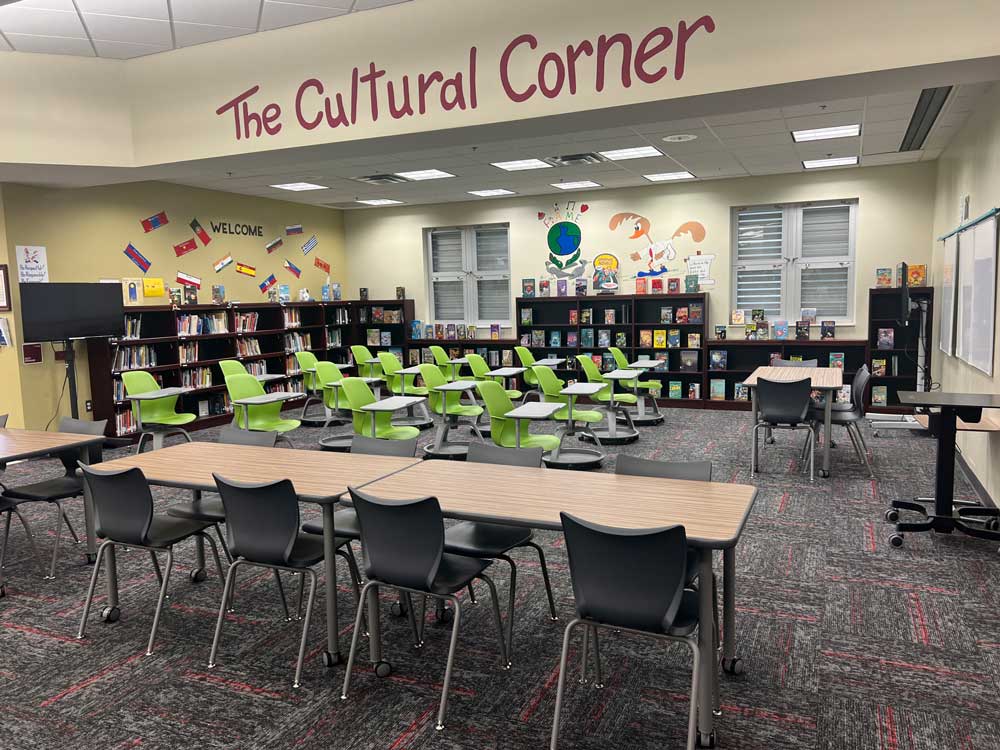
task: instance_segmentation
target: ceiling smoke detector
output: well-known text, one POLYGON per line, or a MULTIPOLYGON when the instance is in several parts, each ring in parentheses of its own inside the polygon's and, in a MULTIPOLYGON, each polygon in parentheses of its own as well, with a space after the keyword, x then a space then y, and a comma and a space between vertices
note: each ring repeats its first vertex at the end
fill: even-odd
POLYGON ((680 143, 689 142, 697 139, 699 137, 694 134, 672 134, 662 138, 662 141, 669 143, 680 143))

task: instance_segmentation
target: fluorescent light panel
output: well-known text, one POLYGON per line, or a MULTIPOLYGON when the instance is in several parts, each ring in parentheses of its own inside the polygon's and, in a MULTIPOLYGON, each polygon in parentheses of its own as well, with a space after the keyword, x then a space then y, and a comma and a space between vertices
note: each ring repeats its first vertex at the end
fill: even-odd
POLYGON ((639 147, 628 148, 598 152, 601 156, 612 161, 626 160, 640 158, 656 157, 663 156, 662 152, 652 146, 642 146, 639 147))
POLYGON ((548 168, 551 168, 551 165, 539 159, 533 158, 527 159, 492 163, 492 166, 508 171, 519 171, 548 168))
POLYGON ((368 199, 366 200, 357 200, 358 203, 373 206, 379 206, 398 205, 404 202, 392 199, 368 199))
POLYGON ((573 182, 552 183, 551 186, 564 190, 571 190, 603 187, 600 184, 593 181, 571 181, 573 182))
POLYGON ((814 169, 844 166, 854 166, 858 164, 858 156, 851 156, 849 157, 840 157, 823 159, 807 160, 803 160, 802 164, 805 169, 814 169))
POLYGON ((448 178, 454 177, 456 175, 437 169, 428 169, 426 170, 420 170, 404 172, 397 172, 396 175, 412 181, 419 181, 448 178))
POLYGON ((493 197, 511 195, 517 194, 515 192, 507 189, 486 189, 482 190, 467 191, 472 195, 480 197, 493 197))
POLYGON ((793 140, 797 143, 859 136, 861 131, 861 124, 847 125, 823 128, 809 129, 792 131, 793 140))
POLYGON ((273 188, 291 191, 305 191, 330 189, 325 186, 306 182, 297 182, 292 183, 269 185, 273 188))
POLYGON ((678 172, 659 173, 642 175, 644 178, 652 182, 661 182, 692 179, 696 179, 694 175, 687 171, 676 171, 678 172))

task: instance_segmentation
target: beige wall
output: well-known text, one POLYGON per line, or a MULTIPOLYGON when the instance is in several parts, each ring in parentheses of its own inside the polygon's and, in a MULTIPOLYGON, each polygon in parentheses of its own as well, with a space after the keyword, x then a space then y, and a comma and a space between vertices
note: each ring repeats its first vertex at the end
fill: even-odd
MULTIPOLYGON (((970 216, 974 217, 1000 204, 1000 87, 994 87, 964 125, 952 143, 939 158, 933 238, 937 237, 959 225, 959 206, 961 197, 968 194, 970 198, 970 216)), ((938 350, 938 330, 935 326, 932 342, 934 376, 945 391, 1000 393, 997 377, 1000 372, 1000 346, 996 347, 994 358, 994 376, 988 376, 954 357, 945 355, 938 350)), ((994 500, 1000 499, 1000 435, 978 434, 961 434, 958 442, 964 456, 994 500)), ((937 281, 940 277, 942 258, 942 244, 932 240, 937 281)), ((1000 319, 995 330, 1000 333, 1000 319)))
POLYGON ((641 248, 622 229, 609 230, 609 218, 617 212, 632 211, 651 219, 653 241, 666 241, 683 222, 698 221, 708 230, 700 245, 684 234, 675 241, 679 256, 668 268, 683 269, 682 259, 694 251, 717 254, 712 269, 717 285, 710 298, 711 324, 727 323, 730 306, 730 215, 733 206, 858 198, 857 267, 855 326, 838 328, 838 337, 866 338, 868 288, 874 284, 876 267, 894 265, 900 261, 925 264, 931 259, 928 245, 934 196, 935 164, 918 164, 687 183, 630 189, 586 191, 550 196, 346 212, 346 235, 350 253, 348 294, 355 296, 359 286, 369 287, 374 298, 392 294, 397 283, 406 286, 408 296, 415 298, 417 317, 428 322, 423 245, 423 228, 509 221, 513 295, 520 295, 520 280, 526 277, 545 278, 546 230, 536 213, 552 211, 553 203, 574 200, 590 207, 580 218, 584 254, 590 261, 597 253, 612 252, 622 261, 623 292, 634 291, 634 274, 645 266, 628 259, 629 254, 641 248))
MULTIPOLYGON (((178 269, 202 278, 201 302, 211 303, 211 285, 224 283, 228 300, 254 301, 263 298, 257 284, 271 272, 280 282, 289 284, 293 297, 303 285, 318 299, 326 275, 313 265, 317 255, 330 263, 333 281, 346 277, 342 216, 334 210, 160 183, 139 184, 72 190, 48 190, 10 185, 2 186, 7 231, 3 249, 13 259, 15 245, 46 245, 50 282, 60 282, 141 277, 140 271, 122 252, 130 241, 153 263, 146 277, 162 277, 167 286, 178 286, 175 280, 178 269), (177 259, 172 246, 194 236, 188 223, 195 217, 213 237, 210 244, 177 259), (263 225, 263 238, 212 233, 211 221, 263 225), (257 278, 237 274, 233 264, 217 274, 212 267, 215 261, 228 254, 257 268, 257 278), (166 211, 170 223, 146 235, 139 221, 161 211, 166 211), (319 245, 307 256, 303 256, 300 245, 314 233, 319 245), (286 257, 303 271, 299 281, 281 266, 286 257), (304 235, 284 237, 284 226, 303 223, 304 235), (264 245, 280 235, 285 245, 269 256, 264 245)), ((52 347, 44 345, 44 364, 20 365, 20 399, 24 405, 24 421, 27 427, 42 428, 53 415, 64 372, 61 362, 55 362, 52 347)), ((80 411, 90 392, 86 357, 80 357, 78 363, 80 411)), ((4 375, 9 352, 0 351, 0 375, 4 375)), ((69 414, 68 398, 64 398, 59 414, 69 414)), ((150 305, 169 303, 168 297, 149 301, 150 305)))
MULTIPOLYGON (((7 347, 0 347, 0 413, 9 415, 8 425, 12 427, 23 427, 23 411, 21 395, 21 382, 18 364, 19 352, 16 343, 17 337, 14 311, 0 314, 0 318, 7 320, 12 339, 11 345, 7 347)), ((6 239, 6 226, 4 204, 4 186, 0 185, 0 265, 6 265, 9 273, 13 272, 14 276, 7 278, 13 295, 16 284, 16 267, 13 250, 8 254, 6 239)))

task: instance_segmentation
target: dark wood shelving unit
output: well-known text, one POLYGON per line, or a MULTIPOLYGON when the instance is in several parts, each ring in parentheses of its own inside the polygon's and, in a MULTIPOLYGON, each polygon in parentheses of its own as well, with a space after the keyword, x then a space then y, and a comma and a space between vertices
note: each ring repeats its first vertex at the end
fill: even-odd
MULTIPOLYGON (((877 413, 911 413, 913 409, 899 404, 898 391, 916 390, 923 378, 917 367, 919 325, 921 317, 920 309, 910 310, 906 326, 900 324, 900 313, 901 290, 897 288, 870 288, 869 293, 869 315, 868 332, 869 354, 867 362, 872 378, 866 403, 869 411, 877 413), (893 329, 894 347, 887 349, 878 349, 879 329, 893 329), (886 405, 880 406, 873 405, 873 394, 876 387, 886 387, 886 405), (886 360, 886 374, 875 376, 874 360, 886 360)), ((926 324, 928 332, 933 330, 934 287, 909 287, 910 300, 926 308, 926 324)), ((925 365, 929 373, 934 344, 927 347, 925 365)))

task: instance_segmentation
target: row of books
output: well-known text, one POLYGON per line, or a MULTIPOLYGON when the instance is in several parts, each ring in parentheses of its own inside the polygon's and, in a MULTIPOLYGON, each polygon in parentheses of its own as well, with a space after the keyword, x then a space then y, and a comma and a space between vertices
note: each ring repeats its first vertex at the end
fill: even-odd
MULTIPOLYGON (((424 324, 419 319, 410 322, 410 338, 416 340, 420 339, 427 340, 476 340, 477 327, 471 324, 459 323, 450 323, 424 324)), ((501 324, 490 324, 490 340, 499 340, 501 336, 501 324)))
MULTIPOLYGON (((728 369, 728 351, 724 349, 712 349, 709 353, 709 370, 724 370, 728 369)), ((845 352, 829 352, 828 359, 828 366, 837 368, 844 369, 845 365, 845 352)), ((774 366, 777 360, 782 360, 782 352, 771 352, 769 356, 769 365, 774 366)), ((792 355, 788 357, 788 361, 803 361, 803 355, 792 355)))
POLYGON ((178 360, 180 364, 185 364, 198 361, 198 356, 199 346, 198 342, 186 342, 180 344, 178 350, 178 360))
POLYGON ((343 345, 342 329, 338 327, 332 327, 327 329, 326 333, 327 337, 327 348, 342 347, 343 345))
POLYGON ((253 332, 257 330, 259 319, 259 313, 255 312, 236 312, 234 316, 235 332, 253 332))
MULTIPOLYGON (((887 288, 898 287, 902 286, 903 270, 903 263, 896 265, 895 274, 895 283, 893 267, 877 268, 876 273, 876 288, 887 288)), ((921 287, 927 285, 927 264, 909 264, 906 269, 907 285, 911 287, 921 287)))
MULTIPOLYGON (((658 294, 681 294, 682 279, 678 277, 660 278, 637 277, 635 281, 635 295, 658 294)), ((552 296, 553 285, 550 279, 541 279, 537 283, 535 278, 522 278, 522 297, 528 298, 552 296)), ((591 286, 595 294, 608 293, 609 289, 600 287, 587 278, 583 277, 573 280, 573 290, 576 296, 586 296, 591 286)), ((693 294, 700 292, 700 277, 696 274, 688 274, 683 277, 684 293, 693 294)), ((555 296, 561 297, 569 296, 570 284, 568 279, 556 279, 555 284, 555 296)))
POLYGON ((872 358, 872 376, 876 377, 899 376, 899 359, 898 355, 894 355, 889 358, 872 358))
POLYGON ((198 367, 187 369, 181 371, 181 387, 201 388, 211 387, 213 383, 212 372, 209 367, 198 367))
POLYGON ((371 309, 371 322, 379 323, 398 324, 403 322, 403 310, 400 308, 385 308, 381 306, 373 306, 371 309))
POLYGON ((350 324, 349 308, 345 307, 335 307, 333 308, 327 308, 330 310, 333 324, 340 325, 350 324))
POLYGON ((702 341, 700 333, 687 333, 685 342, 680 329, 642 329, 639 333, 639 340, 638 347, 659 349, 668 348, 679 348, 684 345, 691 349, 701 348, 702 341))
POLYGON ((125 339, 132 339, 141 338, 141 332, 142 314, 138 315, 125 315, 125 333, 123 337, 125 339))
MULTIPOLYGON (((558 348, 562 348, 565 339, 565 348, 588 347, 595 346, 595 330, 591 328, 584 328, 579 331, 567 331, 564 339, 562 330, 550 330, 546 344, 546 332, 542 329, 535 329, 527 333, 522 333, 520 337, 520 344, 537 348, 547 346, 558 348)), ((597 329, 596 347, 608 347, 612 345, 612 331, 608 329, 597 329)), ((618 347, 628 347, 627 335, 626 331, 616 331, 614 335, 614 345, 618 347)))
POLYGON ((267 374, 267 363, 263 360, 255 360, 257 361, 246 362, 244 365, 248 373, 257 376, 267 374))
POLYGON ((289 328, 300 327, 302 323, 301 312, 301 308, 283 308, 284 327, 289 328))
MULTIPOLYGON (((267 393, 303 392, 303 378, 300 376, 281 381, 270 382, 264 386, 267 393)), ((289 367, 288 374, 293 375, 298 373, 297 365, 294 356, 289 357, 295 368, 289 367)))
MULTIPOLYGON (((668 384, 667 394, 669 399, 680 399, 684 398, 683 382, 671 380, 668 384)), ((700 387, 700 383, 690 382, 688 385, 686 398, 695 400, 701 398, 700 387)))
MULTIPOLYGON (((699 325, 704 323, 704 303, 691 303, 690 305, 674 307, 660 307, 659 323, 668 323, 699 325)), ((592 308, 582 308, 578 310, 574 308, 568 311, 568 325, 589 325, 595 322, 592 308)), ((620 321, 617 309, 608 308, 603 310, 604 324, 611 325, 621 324, 626 325, 631 324, 629 307, 623 307, 620 321)), ((522 326, 545 325, 544 323, 534 323, 534 308, 524 307, 520 311, 520 322, 522 326)))
POLYGON ((131 408, 125 408, 115 412, 115 431, 117 435, 124 435, 135 432, 138 428, 138 424, 132 412, 131 408))
POLYGON ((312 339, 310 333, 304 333, 293 331, 284 334, 284 347, 286 352, 301 352, 312 348, 312 339))
MULTIPOLYGON (((119 378, 113 378, 113 397, 116 402, 122 402, 126 400, 126 393, 123 381, 119 378)), ((161 388, 162 386, 162 375, 158 373, 151 374, 161 388)))
POLYGON ((392 331, 381 331, 378 329, 366 329, 366 342, 368 346, 381 346, 386 347, 392 344, 392 331))
POLYGON ((259 339, 255 338, 236 338, 236 347, 237 355, 242 357, 258 355, 263 353, 261 349, 259 339))
MULTIPOLYGON (((447 352, 450 359, 454 359, 471 354, 477 354, 483 358, 491 368, 514 366, 514 353, 512 349, 489 349, 485 347, 467 348, 450 347, 447 352)), ((419 349, 413 348, 409 350, 408 365, 415 365, 423 363, 434 364, 435 360, 429 347, 423 347, 419 349)))
POLYGON ((177 335, 182 336, 216 334, 229 332, 226 313, 222 312, 203 314, 187 314, 179 315, 177 319, 177 335))
POLYGON ((113 369, 117 371, 125 370, 140 369, 157 366, 157 353, 154 347, 149 345, 139 345, 135 346, 121 346, 117 349, 114 360, 113 369))
MULTIPOLYGON (((727 400, 727 380, 720 378, 712 378, 709 382, 709 400, 727 400)), ((733 401, 749 401, 750 397, 749 388, 743 381, 733 383, 733 401)), ((851 399, 851 384, 844 384, 836 393, 834 397, 834 403, 849 403, 851 399)), ((821 404, 824 396, 814 391, 814 396, 821 404)))

